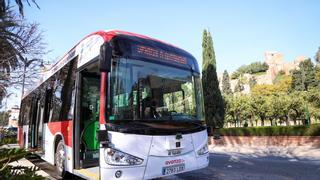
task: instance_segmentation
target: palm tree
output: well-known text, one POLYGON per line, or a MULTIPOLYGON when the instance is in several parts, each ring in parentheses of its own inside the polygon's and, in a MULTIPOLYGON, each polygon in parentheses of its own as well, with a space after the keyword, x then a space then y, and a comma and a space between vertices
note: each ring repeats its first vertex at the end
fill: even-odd
MULTIPOLYGON (((11 9, 7 7, 3 12, 0 12, 0 102, 7 91, 4 90, 12 83, 12 78, 17 77, 12 71, 21 68, 24 64, 24 59, 39 59, 39 62, 43 60, 39 57, 44 54, 44 45, 42 42, 42 33, 38 31, 38 24, 32 23, 26 23, 22 17, 16 15, 11 9)), ((4 1, 0 0, 2 6, 4 1)), ((15 78, 14 82, 17 82, 17 78, 15 78)))
MULTIPOLYGON (((31 5, 31 4, 29 0, 15 0, 16 5, 18 6, 20 15, 24 16, 24 12, 23 10, 25 1, 30 7, 31 5)), ((0 0, 0 14, 4 14, 7 10, 8 6, 9 8, 10 0, 0 0)), ((36 0, 31 0, 32 3, 38 8, 39 8, 38 3, 37 5, 36 0)))

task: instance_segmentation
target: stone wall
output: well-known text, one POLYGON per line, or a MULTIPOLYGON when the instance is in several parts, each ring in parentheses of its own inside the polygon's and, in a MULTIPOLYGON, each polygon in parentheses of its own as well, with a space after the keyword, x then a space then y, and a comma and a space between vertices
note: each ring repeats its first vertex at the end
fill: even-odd
POLYGON ((286 147, 291 146, 307 146, 317 148, 319 148, 319 154, 320 152, 320 136, 221 136, 221 139, 215 140, 212 141, 212 142, 214 146, 253 146, 251 147, 260 146, 266 147, 271 146, 282 146, 286 147))
POLYGON ((309 136, 250 136, 252 137, 244 136, 222 136, 221 139, 215 140, 211 137, 211 143, 209 146, 210 151, 214 153, 220 153, 224 154, 227 153, 232 154, 236 153, 253 157, 272 156, 280 157, 289 158, 293 161, 297 161, 299 159, 306 159, 318 161, 320 162, 320 136, 311 137, 309 136))

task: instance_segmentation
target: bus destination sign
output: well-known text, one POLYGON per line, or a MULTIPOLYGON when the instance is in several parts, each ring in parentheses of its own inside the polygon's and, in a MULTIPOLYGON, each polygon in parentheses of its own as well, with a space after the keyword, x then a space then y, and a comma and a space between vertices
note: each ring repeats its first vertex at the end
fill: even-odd
POLYGON ((173 53, 147 46, 143 45, 136 45, 134 49, 135 53, 137 53, 137 55, 146 57, 151 58, 157 60, 162 60, 174 62, 180 64, 187 64, 187 58, 185 57, 174 54, 173 53))

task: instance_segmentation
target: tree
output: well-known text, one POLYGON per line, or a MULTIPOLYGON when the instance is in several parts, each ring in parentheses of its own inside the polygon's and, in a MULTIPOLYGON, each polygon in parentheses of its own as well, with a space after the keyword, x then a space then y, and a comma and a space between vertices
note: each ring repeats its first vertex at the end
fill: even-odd
POLYGON ((10 113, 6 111, 2 111, 1 113, 0 111, 0 126, 7 126, 8 124, 10 113))
POLYGON ((259 95, 252 95, 252 104, 251 104, 254 114, 260 118, 261 122, 261 126, 264 126, 264 123, 267 117, 268 113, 268 105, 267 100, 268 102, 268 97, 259 95))
POLYGON ((277 90, 279 92, 289 93, 291 91, 292 77, 293 76, 287 75, 280 75, 282 76, 277 76, 275 81, 274 83, 277 90))
POLYGON ((307 91, 311 88, 317 87, 319 84, 319 80, 317 80, 317 72, 316 68, 312 62, 311 59, 306 59, 299 64, 299 70, 293 70, 292 73, 292 87, 294 90, 301 91, 307 91))
POLYGON ((320 82, 320 66, 317 66, 316 69, 316 77, 315 77, 318 82, 320 82))
POLYGON ((262 72, 266 72, 268 70, 269 66, 265 63, 258 62, 254 62, 248 65, 243 65, 237 69, 233 74, 232 72, 231 79, 236 79, 240 76, 246 73, 250 74, 254 74, 262 72))
POLYGON ((244 86, 242 82, 239 80, 238 80, 234 90, 235 93, 240 93, 244 90, 244 86))
POLYGON ((315 56, 315 59, 317 63, 320 63, 320 46, 315 56))
MULTIPOLYGON (((6 13, 7 9, 7 8, 9 5, 11 1, 9 0, 0 0, 0 14, 2 14, 6 13)), ((25 1, 21 0, 15 0, 15 2, 17 5, 18 6, 20 15, 22 15, 23 17, 24 13, 23 8, 24 8, 24 2, 25 2, 27 2, 28 5, 31 6, 31 3, 30 4, 29 0, 24 0, 25 1)), ((31 1, 34 5, 36 5, 37 8, 39 8, 39 7, 35 0, 31 0, 31 1)))
POLYGON ((257 83, 256 78, 253 76, 249 79, 249 84, 251 90, 257 83))
POLYGON ((202 79, 204 98, 205 111, 206 121, 209 126, 218 128, 223 127, 225 110, 224 107, 224 102, 219 88, 219 84, 217 76, 216 67, 216 62, 215 55, 212 38, 210 32, 204 29, 203 34, 203 40, 202 44, 203 54, 202 79))
MULTIPOLYGON (((45 46, 42 42, 42 33, 38 29, 38 24, 25 22, 25 20, 16 16, 12 11, 6 9, 5 14, 0 14, 0 75, 0 99, 1 101, 6 92, 6 88, 12 85, 16 85, 17 83, 21 83, 23 72, 25 72, 20 69, 24 69, 27 60, 33 59, 34 62, 39 62, 33 64, 41 64, 42 62, 41 56, 46 53, 44 52, 45 46)), ((27 69, 28 75, 25 77, 30 77, 34 78, 33 73, 38 72, 36 66, 29 66, 29 69, 27 69)))
POLYGON ((304 99, 304 97, 303 92, 297 91, 295 91, 290 94, 289 95, 290 102, 289 106, 288 117, 292 120, 294 121, 294 125, 298 124, 296 122, 296 121, 298 118, 302 119, 305 111, 306 103, 304 99))
POLYGON ((237 83, 234 90, 235 93, 241 93, 244 89, 244 85, 248 83, 248 82, 247 78, 241 75, 240 75, 238 79, 237 83))
POLYGON ((222 92, 227 95, 233 94, 232 93, 230 82, 229 75, 226 69, 223 74, 222 83, 222 92))
POLYGON ((310 88, 315 87, 318 85, 317 80, 316 82, 315 76, 316 74, 314 65, 311 60, 312 59, 307 59, 303 61, 299 64, 299 66, 302 76, 302 83, 304 87, 304 90, 308 91, 310 88))
POLYGON ((234 126, 237 127, 241 127, 243 124, 248 122, 248 119, 253 125, 252 121, 254 118, 254 112, 251 105, 252 103, 250 96, 244 95, 237 95, 235 96, 226 96, 226 117, 229 122, 234 123, 234 126))
POLYGON ((303 91, 304 89, 304 84, 301 71, 296 69, 291 72, 292 77, 292 81, 291 88, 297 91, 303 91))

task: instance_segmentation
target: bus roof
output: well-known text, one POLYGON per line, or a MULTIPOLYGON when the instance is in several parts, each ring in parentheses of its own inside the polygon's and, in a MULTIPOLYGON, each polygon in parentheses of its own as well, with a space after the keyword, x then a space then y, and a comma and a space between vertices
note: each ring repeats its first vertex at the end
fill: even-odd
MULTIPOLYGON (((79 55, 86 54, 83 52, 86 52, 92 56, 83 58, 87 60, 94 58, 99 54, 100 50, 100 46, 105 42, 110 42, 114 38, 120 35, 124 35, 132 37, 135 37, 147 40, 150 40, 164 44, 180 50, 192 56, 191 54, 171 44, 151 37, 139 34, 129 32, 120 30, 102 30, 94 32, 88 35, 80 41, 57 61, 47 70, 43 74, 36 86, 35 86, 25 93, 22 99, 25 97, 38 87, 64 66, 66 64, 74 58, 79 55)), ((86 63, 86 61, 82 62, 78 57, 78 67, 86 63)))

